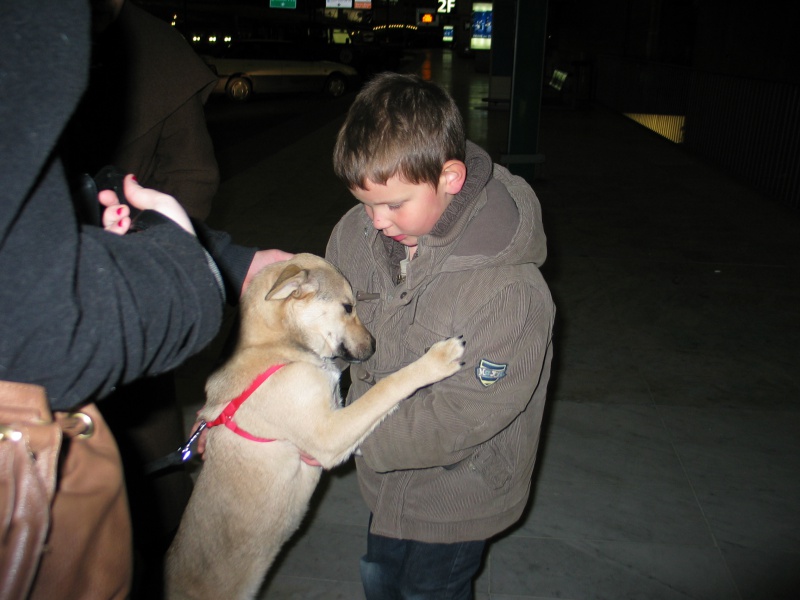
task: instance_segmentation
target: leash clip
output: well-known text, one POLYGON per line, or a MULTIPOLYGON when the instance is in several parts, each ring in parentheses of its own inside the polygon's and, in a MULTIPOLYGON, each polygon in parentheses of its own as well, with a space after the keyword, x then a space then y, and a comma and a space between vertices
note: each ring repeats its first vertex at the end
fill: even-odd
POLYGON ((206 428, 207 426, 206 421, 201 419, 200 424, 196 431, 192 434, 185 445, 179 447, 178 451, 181 455, 181 462, 186 462, 192 457, 193 453, 191 447, 206 428))
POLYGON ((199 427, 191 436, 186 443, 173 452, 149 463, 144 468, 144 474, 150 475, 172 467, 180 466, 191 458, 193 454, 191 447, 207 426, 207 423, 201 419, 199 427))

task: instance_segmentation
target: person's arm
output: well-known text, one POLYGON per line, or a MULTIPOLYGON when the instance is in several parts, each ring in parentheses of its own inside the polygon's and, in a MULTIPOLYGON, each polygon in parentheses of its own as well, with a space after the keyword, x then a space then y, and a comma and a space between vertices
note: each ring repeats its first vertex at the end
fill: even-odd
POLYGON ((46 14, 32 13, 27 6, 9 3, 8 21, 19 24, 20 41, 5 52, 8 81, 14 81, 0 106, 0 179, 4 183, 0 188, 0 379, 44 385, 54 408, 65 409, 106 396, 116 385, 169 370, 205 346, 218 331, 222 315, 221 293, 199 241, 167 219, 134 236, 117 236, 96 227, 79 228, 62 164, 54 156, 57 141, 85 88, 89 58, 89 11, 86 2, 68 0, 48 4, 46 14))
POLYGON ((193 225, 199 239, 212 257, 219 268, 225 283, 226 294, 228 303, 232 305, 236 305, 253 276, 269 264, 290 259, 294 254, 276 249, 260 250, 256 248, 241 246, 234 243, 230 235, 225 232, 213 229, 201 222, 193 220, 193 225))
POLYGON ((67 200, 56 204, 50 201, 57 192, 46 179, 42 188, 23 206, 13 229, 3 240, 0 273, 0 379, 41 384, 46 388, 53 408, 64 409, 107 396, 117 385, 171 370, 209 343, 219 329, 222 313, 222 295, 198 240, 166 218, 135 235, 118 236, 94 227, 77 228, 67 200))
POLYGON ((292 258, 292 254, 277 249, 259 250, 234 244, 230 236, 225 232, 213 230, 199 220, 192 220, 175 198, 159 191, 141 187, 131 173, 123 178, 125 204, 121 203, 117 193, 111 189, 103 189, 96 198, 104 208, 101 220, 105 230, 119 235, 140 231, 161 222, 160 216, 156 216, 153 211, 172 220, 191 235, 197 235, 197 229, 202 235, 201 242, 209 253, 209 267, 219 277, 223 292, 231 305, 235 305, 252 278, 267 265, 292 258))
POLYGON ((499 290, 475 313, 456 321, 456 327, 462 329, 466 341, 465 368, 455 375, 424 390, 400 404, 399 409, 362 443, 361 450, 368 466, 378 472, 452 465, 469 456, 476 446, 492 438, 505 428, 525 410, 539 385, 546 386, 547 376, 542 376, 549 350, 552 322, 552 306, 549 296, 524 283, 515 282, 499 290), (489 386, 483 386, 476 375, 476 369, 482 358, 507 365, 506 376, 489 386), (518 329, 498 335, 497 325, 500 314, 504 323, 518 323, 518 329))

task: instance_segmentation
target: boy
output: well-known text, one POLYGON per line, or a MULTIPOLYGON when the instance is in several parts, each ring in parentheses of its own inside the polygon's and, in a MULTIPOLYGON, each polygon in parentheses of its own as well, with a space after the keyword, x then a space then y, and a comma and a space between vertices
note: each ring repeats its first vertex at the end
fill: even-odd
POLYGON ((328 243, 327 257, 343 271, 358 292, 358 315, 377 339, 377 352, 368 362, 351 366, 351 385, 346 402, 356 401, 372 384, 422 355, 434 342, 456 334, 466 339, 465 368, 451 378, 422 390, 404 402, 362 445, 356 460, 361 491, 371 511, 367 552, 360 564, 366 599, 415 598, 472 599, 472 580, 479 569, 486 540, 517 522, 528 500, 552 356, 551 336, 555 309, 547 286, 538 269, 547 254, 538 201, 528 183, 492 162, 488 154, 465 139, 463 120, 452 98, 438 86, 413 76, 388 73, 376 76, 356 98, 339 133, 334 152, 334 170, 362 206, 351 209, 336 226, 328 243))

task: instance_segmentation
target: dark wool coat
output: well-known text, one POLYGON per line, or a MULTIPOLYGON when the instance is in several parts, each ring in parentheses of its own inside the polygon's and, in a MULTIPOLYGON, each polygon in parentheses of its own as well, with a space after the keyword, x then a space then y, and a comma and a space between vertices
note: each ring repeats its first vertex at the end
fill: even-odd
POLYGON ((167 23, 156 18, 127 0, 115 21, 93 41, 89 86, 64 136, 64 156, 69 172, 96 174, 103 166, 112 163, 126 172, 134 173, 143 186, 160 190, 177 198, 192 218, 206 219, 219 184, 219 173, 212 142, 206 126, 204 107, 217 78, 178 32, 167 23))
POLYGON ((419 238, 417 254, 407 267, 407 280, 396 285, 395 245, 375 230, 361 205, 354 208, 337 224, 328 245, 328 258, 344 272, 364 300, 357 303, 357 314, 377 339, 377 352, 368 362, 350 367, 352 384, 347 401, 354 402, 378 380, 419 358, 435 341, 462 334, 466 339, 465 367, 453 377, 418 391, 366 439, 356 460, 362 493, 373 514, 372 533, 389 537, 441 543, 487 539, 515 523, 526 505, 535 461, 552 355, 551 339, 555 310, 548 287, 538 269, 546 255, 539 203, 528 183, 492 162, 487 153, 469 143, 467 157, 467 181, 430 234, 419 238))
MULTIPOLYGON (((120 236, 77 223, 62 163, 54 151, 59 137, 86 87, 89 61, 89 12, 86 0, 41 0, 34 4, 2 0, 0 18, 7 37, 0 54, 0 182, 0 379, 40 384, 46 388, 53 407, 63 409, 105 396, 118 384, 172 369, 208 343, 218 331, 222 314, 221 292, 199 241, 163 217, 150 212, 154 225, 139 234, 120 236)), ((223 249, 230 241, 217 235, 218 249, 223 249)))

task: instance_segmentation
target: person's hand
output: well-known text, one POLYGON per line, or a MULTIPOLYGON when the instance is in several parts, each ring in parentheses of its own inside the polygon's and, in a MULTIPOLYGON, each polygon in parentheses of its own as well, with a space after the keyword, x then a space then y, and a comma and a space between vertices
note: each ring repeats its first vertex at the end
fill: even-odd
POLYGON ((103 211, 102 220, 102 224, 105 230, 122 235, 128 232, 132 222, 130 216, 130 208, 126 205, 120 204, 115 193, 109 190, 105 190, 104 192, 100 192, 100 202, 105 205, 105 202, 110 202, 103 211), (110 192, 108 195, 105 192, 110 192))
MULTIPOLYGON (((175 198, 166 194, 139 185, 134 176, 130 174, 125 176, 123 183, 124 192, 127 200, 133 206, 141 210, 155 210, 173 221, 190 234, 196 235, 190 219, 185 211, 175 198)), ((103 226, 107 230, 122 234, 127 232, 131 225, 129 208, 121 203, 115 192, 111 190, 103 190, 98 195, 99 202, 106 207, 103 213, 103 226)))
POLYGON ((285 261, 292 258, 295 254, 276 249, 269 249, 256 252, 247 273, 243 283, 241 293, 243 294, 253 277, 261 270, 267 266, 275 263, 285 261))

